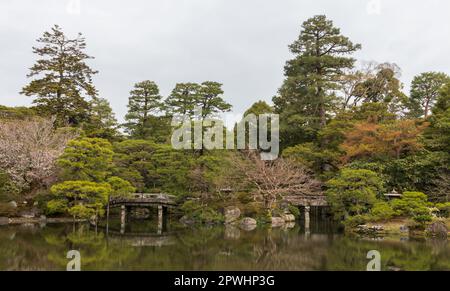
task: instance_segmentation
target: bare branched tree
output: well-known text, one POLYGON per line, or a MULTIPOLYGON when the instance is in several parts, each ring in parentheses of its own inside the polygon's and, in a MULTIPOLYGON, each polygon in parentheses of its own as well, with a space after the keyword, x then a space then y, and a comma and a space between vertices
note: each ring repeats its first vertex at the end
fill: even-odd
POLYGON ((321 195, 321 184, 318 180, 314 179, 306 169, 298 164, 286 159, 280 158, 274 161, 267 161, 261 160, 258 153, 251 151, 245 152, 245 162, 235 163, 240 167, 245 167, 241 169, 250 184, 254 186, 256 190, 255 194, 255 198, 262 200, 266 209, 272 209, 276 202, 287 196, 314 196, 321 195))
POLYGON ((68 141, 74 137, 76 133, 54 128, 54 120, 38 118, 27 120, 0 121, 0 169, 6 172, 10 177, 13 183, 21 190, 26 190, 34 187, 38 187, 47 185, 54 174, 54 170, 56 160, 62 153, 68 141))

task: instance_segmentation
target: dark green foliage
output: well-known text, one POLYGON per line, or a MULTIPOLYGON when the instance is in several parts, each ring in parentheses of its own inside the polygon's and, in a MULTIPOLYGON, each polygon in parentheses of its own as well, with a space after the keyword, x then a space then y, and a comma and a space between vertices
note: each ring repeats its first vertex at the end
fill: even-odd
POLYGON ((184 203, 181 208, 185 214, 187 218, 192 220, 197 223, 210 224, 214 224, 223 222, 224 218, 222 214, 212 208, 202 204, 198 201, 190 200, 184 203))
POLYGON ((446 202, 448 203, 440 203, 436 204, 436 209, 437 207, 439 211, 439 215, 442 217, 449 218, 450 216, 450 202, 446 202))
POLYGON ((152 136, 155 126, 159 122, 156 118, 157 114, 161 112, 163 104, 162 101, 162 97, 159 92, 159 89, 155 82, 146 80, 148 81, 143 81, 134 85, 134 89, 130 93, 128 108, 128 112, 125 118, 127 122, 123 125, 125 128, 128 134, 134 138, 141 139, 148 139, 152 136))
POLYGON ((65 180, 81 180, 97 182, 104 182, 110 173, 113 155, 112 146, 107 140, 95 138, 80 138, 69 142, 65 151, 58 161, 58 163, 61 168, 61 177, 65 180))
POLYGON ((31 67, 28 76, 34 78, 30 83, 22 89, 22 93, 28 96, 35 96, 34 104, 35 103, 38 111, 42 114, 49 115, 57 117, 57 125, 61 126, 66 124, 77 125, 88 119, 89 104, 84 97, 95 97, 97 92, 92 82, 92 76, 97 73, 86 64, 86 60, 93 59, 84 52, 86 45, 85 40, 80 33, 75 39, 70 39, 66 37, 59 26, 55 25, 50 32, 45 32, 42 37, 37 40, 42 46, 33 48, 33 52, 40 57, 35 64, 31 67))
POLYGON ((408 216, 413 218, 417 222, 421 224, 432 220, 431 212, 429 208, 428 209, 427 197, 424 193, 418 192, 404 192, 402 198, 400 199, 393 200, 391 204, 393 209, 400 215, 408 216))
POLYGON ((35 117, 37 113, 35 108, 23 107, 9 107, 0 105, 0 120, 16 120, 18 119, 22 120, 35 117))
POLYGON ((106 183, 99 183, 84 181, 68 181, 52 186, 51 191, 55 198, 47 203, 48 214, 64 213, 66 211, 75 218, 89 218, 95 215, 99 215, 102 216, 104 212, 104 205, 106 205, 108 198, 112 190, 110 184, 106 183))
POLYGON ((198 99, 197 104, 202 110, 201 117, 203 119, 214 116, 219 113, 226 112, 230 111, 232 107, 230 104, 225 101, 223 95, 224 91, 222 89, 222 84, 217 82, 207 81, 202 83, 199 91, 199 95, 198 99))
POLYGON ((118 124, 109 102, 105 98, 94 97, 90 102, 89 116, 89 120, 83 124, 83 128, 86 133, 86 136, 92 138, 99 138, 106 139, 111 141, 117 139, 119 135, 118 128, 118 124))
POLYGON ((107 179, 107 183, 111 186, 111 191, 110 196, 113 197, 125 197, 135 192, 136 188, 131 185, 131 183, 121 178, 117 177, 111 177, 107 179))
POLYGON ((370 217, 372 220, 379 221, 386 221, 390 219, 398 214, 388 202, 380 201, 376 202, 370 212, 370 217))
POLYGON ((16 197, 19 192, 19 190, 14 184, 11 180, 8 174, 1 170, 0 171, 0 202, 8 202, 12 200, 16 197))
POLYGON ((115 175, 129 181, 136 187, 138 192, 151 192, 168 191, 173 194, 188 192, 192 187, 192 182, 189 177, 192 163, 192 152, 174 150, 168 145, 157 144, 151 141, 139 140, 127 140, 122 142, 114 144, 114 167, 113 171, 115 175))
POLYGON ((426 72, 414 77, 411 86, 410 98, 409 103, 410 115, 418 118, 423 117, 427 119, 439 95, 439 93, 442 88, 446 83, 450 82, 450 77, 444 73, 436 72, 426 72))
POLYGON ((200 92, 201 85, 194 83, 178 83, 172 91, 169 97, 165 101, 165 107, 167 110, 169 115, 173 116, 176 115, 183 115, 194 116, 194 110, 198 103, 200 92))
POLYGON ((326 183, 327 188, 326 195, 336 217, 339 218, 366 214, 370 210, 377 200, 377 195, 381 194, 383 187, 381 179, 374 172, 367 170, 356 170, 345 168, 343 168, 337 177, 330 180, 326 183))
POLYGON ((139 140, 128 140, 114 144, 114 163, 113 174, 131 182, 138 192, 145 192, 155 187, 154 182, 156 177, 152 176, 154 173, 154 166, 152 162, 152 156, 158 148, 158 145, 151 141, 139 140))
POLYGON ((345 69, 352 68, 355 60, 347 56, 362 48, 359 44, 354 45, 349 39, 341 34, 339 28, 334 27, 333 23, 323 15, 319 15, 305 21, 302 26, 302 30, 298 39, 290 47, 291 52, 295 54, 295 58, 287 62, 285 69, 286 78, 282 86, 279 90, 279 95, 273 98, 276 112, 280 114, 280 120, 282 148, 304 142, 312 141, 319 129, 325 126, 330 114, 336 107, 337 97, 333 92, 339 88, 338 77, 343 74, 345 69))

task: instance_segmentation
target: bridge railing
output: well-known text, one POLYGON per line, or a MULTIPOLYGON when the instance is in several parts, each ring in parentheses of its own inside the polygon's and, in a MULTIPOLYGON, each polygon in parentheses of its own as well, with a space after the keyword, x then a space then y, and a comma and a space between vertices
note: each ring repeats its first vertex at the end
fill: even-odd
POLYGON ((111 198, 109 204, 110 202, 110 206, 113 206, 119 204, 133 203, 154 204, 175 204, 176 196, 160 193, 154 193, 150 194, 144 193, 136 193, 132 194, 127 197, 123 197, 111 198))

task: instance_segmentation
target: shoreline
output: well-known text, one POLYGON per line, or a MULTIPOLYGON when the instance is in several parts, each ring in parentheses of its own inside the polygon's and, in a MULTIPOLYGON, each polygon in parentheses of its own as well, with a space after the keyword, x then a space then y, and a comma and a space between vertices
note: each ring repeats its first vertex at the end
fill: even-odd
POLYGON ((0 226, 14 225, 27 224, 31 224, 52 223, 66 223, 81 222, 85 222, 88 220, 82 219, 74 219, 70 217, 50 218, 31 218, 15 217, 11 217, 13 218, 7 217, 9 218, 4 218, 3 217, 4 221, 0 221, 0 226), (7 219, 8 221, 5 220, 7 219))

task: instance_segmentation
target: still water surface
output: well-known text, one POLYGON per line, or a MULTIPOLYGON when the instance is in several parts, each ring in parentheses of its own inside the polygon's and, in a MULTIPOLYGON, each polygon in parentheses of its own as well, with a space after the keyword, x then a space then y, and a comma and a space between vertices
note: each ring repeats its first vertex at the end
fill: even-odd
POLYGON ((368 262, 367 253, 371 250, 378 250, 381 254, 382 270, 400 269, 405 270, 450 270, 450 245, 448 241, 436 240, 421 241, 398 238, 367 239, 345 236, 337 229, 327 224, 315 224, 308 234, 298 226, 282 229, 257 229, 250 231, 244 231, 237 228, 214 227, 186 228, 172 223, 159 234, 154 222, 149 221, 128 223, 125 234, 120 234, 120 226, 111 225, 107 234, 104 228, 97 228, 87 225, 57 224, 44 226, 34 225, 0 226, 0 270, 65 270, 68 260, 65 256, 69 250, 78 250, 81 254, 81 270, 88 270, 365 270, 368 262))

